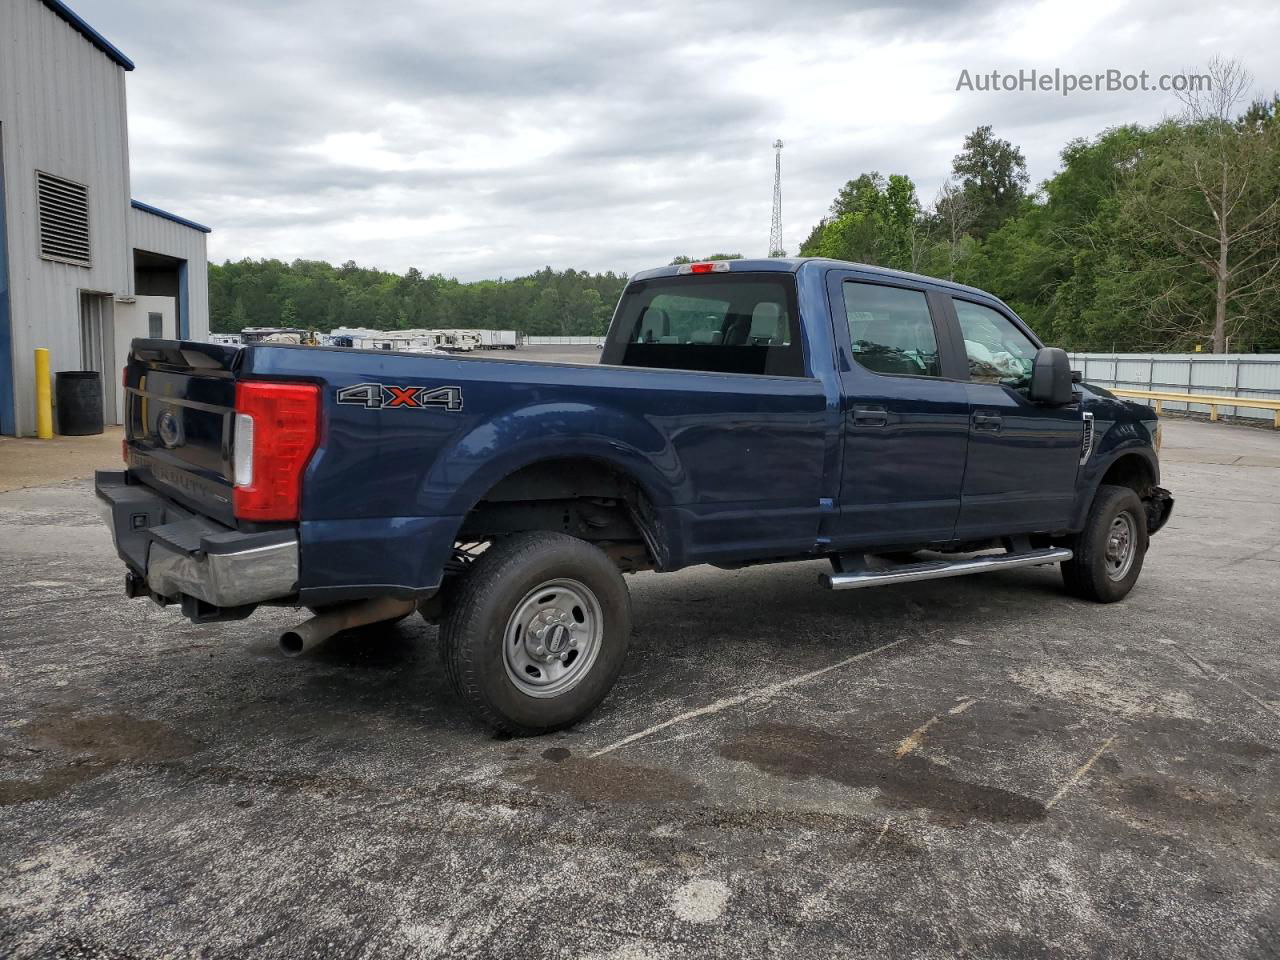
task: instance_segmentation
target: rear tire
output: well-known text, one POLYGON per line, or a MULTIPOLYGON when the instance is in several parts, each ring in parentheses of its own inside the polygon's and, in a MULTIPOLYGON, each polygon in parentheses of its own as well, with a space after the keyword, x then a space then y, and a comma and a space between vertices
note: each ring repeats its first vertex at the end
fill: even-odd
POLYGON ((1104 485, 1099 488, 1089 512, 1084 529, 1072 539, 1073 559, 1061 564, 1064 587, 1073 595, 1100 603, 1111 603, 1123 599, 1138 581, 1149 542, 1144 505, 1134 490, 1122 486, 1104 485))
POLYGON ((568 727, 591 713, 608 694, 623 666, 631 633, 630 597, 617 566, 600 550, 587 542, 561 533, 533 532, 504 537, 480 555, 455 588, 441 630, 443 662, 452 685, 477 720, 499 731, 519 735, 534 735, 568 727))

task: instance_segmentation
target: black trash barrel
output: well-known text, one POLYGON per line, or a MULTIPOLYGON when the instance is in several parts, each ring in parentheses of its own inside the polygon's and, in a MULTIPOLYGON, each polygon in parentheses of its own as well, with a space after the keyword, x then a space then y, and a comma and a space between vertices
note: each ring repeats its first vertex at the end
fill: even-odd
POLYGON ((101 375, 98 371, 62 371, 55 374, 55 400, 59 434, 73 436, 101 434, 103 430, 103 397, 101 375))

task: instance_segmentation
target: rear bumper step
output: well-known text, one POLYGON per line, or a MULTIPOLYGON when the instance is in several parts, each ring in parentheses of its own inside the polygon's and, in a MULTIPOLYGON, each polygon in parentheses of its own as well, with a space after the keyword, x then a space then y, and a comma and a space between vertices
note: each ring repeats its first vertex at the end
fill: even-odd
POLYGON ((1045 548, 1020 553, 975 557, 953 561, 941 560, 901 565, 881 570, 824 573, 819 576, 823 585, 834 590, 857 589, 869 587, 946 578, 1005 569, 1056 563, 1072 559, 1072 550, 1065 548, 1045 548))

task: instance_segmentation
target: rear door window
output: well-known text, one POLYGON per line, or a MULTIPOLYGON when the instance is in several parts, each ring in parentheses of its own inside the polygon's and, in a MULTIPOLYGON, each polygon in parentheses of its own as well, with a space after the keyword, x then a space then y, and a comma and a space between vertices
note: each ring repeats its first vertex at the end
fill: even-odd
POLYGON ((745 274, 735 276, 716 275, 663 278, 638 282, 629 287, 619 306, 618 318, 602 362, 632 366, 713 372, 804 377, 805 372, 792 275, 768 276, 745 274))
POLYGON ((926 293, 921 291, 849 280, 842 284, 852 353, 859 365, 878 374, 938 377, 942 375, 938 344, 926 293))

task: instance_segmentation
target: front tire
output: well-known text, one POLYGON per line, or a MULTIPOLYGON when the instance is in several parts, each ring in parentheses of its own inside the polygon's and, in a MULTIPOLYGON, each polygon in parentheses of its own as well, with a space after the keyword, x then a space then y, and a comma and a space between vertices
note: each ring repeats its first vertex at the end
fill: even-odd
POLYGON ((1072 541, 1073 559, 1061 564, 1064 585, 1070 594, 1101 603, 1111 603, 1123 599, 1138 581, 1149 542, 1144 505, 1134 490, 1124 486, 1104 485, 1099 488, 1089 512, 1085 527, 1072 541))
POLYGON ((632 632, 629 590, 613 562, 593 544, 559 533, 535 532, 510 536, 493 543, 473 564, 457 587, 441 629, 442 655, 450 682, 478 720, 499 731, 519 735, 532 735, 564 728, 587 716, 608 694, 621 670, 632 632))

